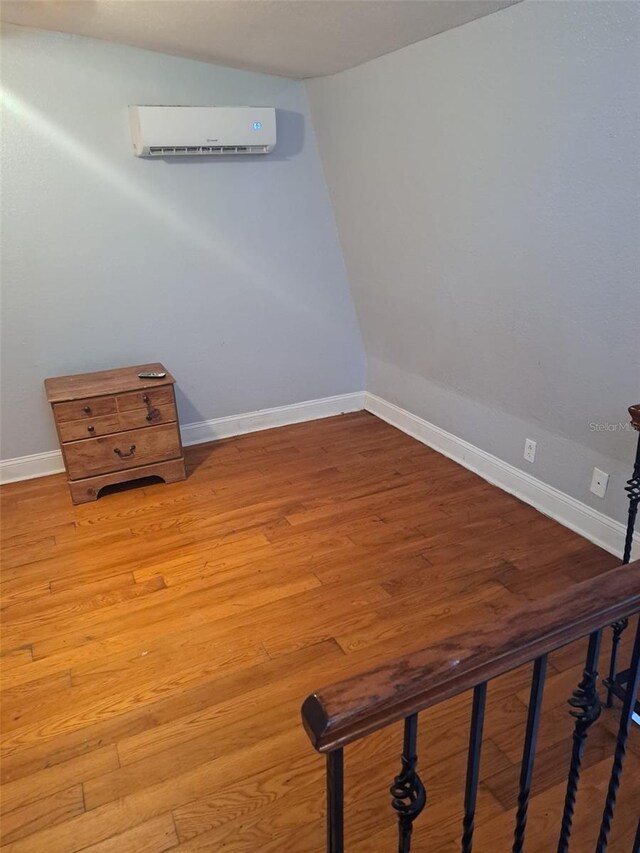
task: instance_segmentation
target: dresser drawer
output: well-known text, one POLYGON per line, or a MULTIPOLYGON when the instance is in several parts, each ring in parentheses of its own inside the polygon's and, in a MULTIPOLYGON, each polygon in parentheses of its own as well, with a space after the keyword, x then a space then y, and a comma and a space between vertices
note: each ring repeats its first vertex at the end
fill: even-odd
POLYGON ((134 409, 127 411, 121 412, 119 416, 120 424, 120 428, 124 430, 140 428, 158 424, 173 422, 177 421, 177 414, 174 404, 170 404, 157 406, 152 405, 148 408, 140 409, 134 409))
POLYGON ((94 418, 106 415, 115 414, 117 410, 115 397, 108 397, 98 397, 74 400, 75 401, 57 403, 53 405, 53 410, 55 419, 58 423, 90 418, 94 418))
POLYGON ((83 420, 63 422, 59 424, 59 432, 62 442, 74 441, 119 432, 122 428, 117 414, 93 418, 88 417, 83 420))
POLYGON ((159 407, 174 404, 173 390, 172 386, 164 386, 153 389, 148 389, 144 391, 121 394, 117 396, 117 406, 119 412, 150 407, 159 407))
POLYGON ((118 434, 79 441, 63 446, 69 478, 74 480, 181 457, 181 450, 179 436, 176 423, 122 432, 118 434))

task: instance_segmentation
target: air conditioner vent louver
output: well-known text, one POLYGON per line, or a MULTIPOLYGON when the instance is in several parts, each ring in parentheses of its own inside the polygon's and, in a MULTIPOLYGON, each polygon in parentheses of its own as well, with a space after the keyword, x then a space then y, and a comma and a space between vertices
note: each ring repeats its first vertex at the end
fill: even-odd
POLYGON ((261 146, 153 146, 149 148, 149 156, 199 155, 244 154, 261 154, 268 153, 268 146, 259 145, 261 146))

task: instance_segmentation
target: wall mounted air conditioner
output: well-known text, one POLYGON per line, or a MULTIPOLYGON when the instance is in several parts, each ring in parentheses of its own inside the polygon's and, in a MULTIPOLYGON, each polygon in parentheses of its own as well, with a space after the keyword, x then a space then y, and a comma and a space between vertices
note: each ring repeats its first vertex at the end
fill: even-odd
POLYGON ((176 106, 130 106, 129 111, 134 152, 136 156, 147 157, 268 154, 274 149, 276 142, 276 128, 275 109, 271 107, 198 107, 176 106))

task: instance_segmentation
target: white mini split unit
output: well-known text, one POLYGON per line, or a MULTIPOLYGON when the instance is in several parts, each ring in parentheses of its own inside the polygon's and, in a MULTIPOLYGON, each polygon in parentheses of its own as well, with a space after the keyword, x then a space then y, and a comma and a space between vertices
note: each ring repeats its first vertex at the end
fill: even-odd
POLYGON ((177 106, 129 106, 134 154, 139 157, 193 156, 216 155, 244 155, 267 154, 273 151, 276 143, 276 126, 275 109, 271 107, 199 107, 177 106))

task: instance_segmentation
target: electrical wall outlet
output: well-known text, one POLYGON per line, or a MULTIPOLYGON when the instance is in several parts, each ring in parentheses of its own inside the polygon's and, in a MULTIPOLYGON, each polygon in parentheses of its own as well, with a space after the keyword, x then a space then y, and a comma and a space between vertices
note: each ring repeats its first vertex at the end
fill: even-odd
POLYGON ((537 445, 535 441, 527 438, 525 441, 524 455, 524 459, 532 463, 533 463, 535 459, 536 449, 537 445))
POLYGON ((599 497, 604 498, 606 493, 609 477, 608 473, 594 467, 590 489, 592 493, 593 493, 599 497))

